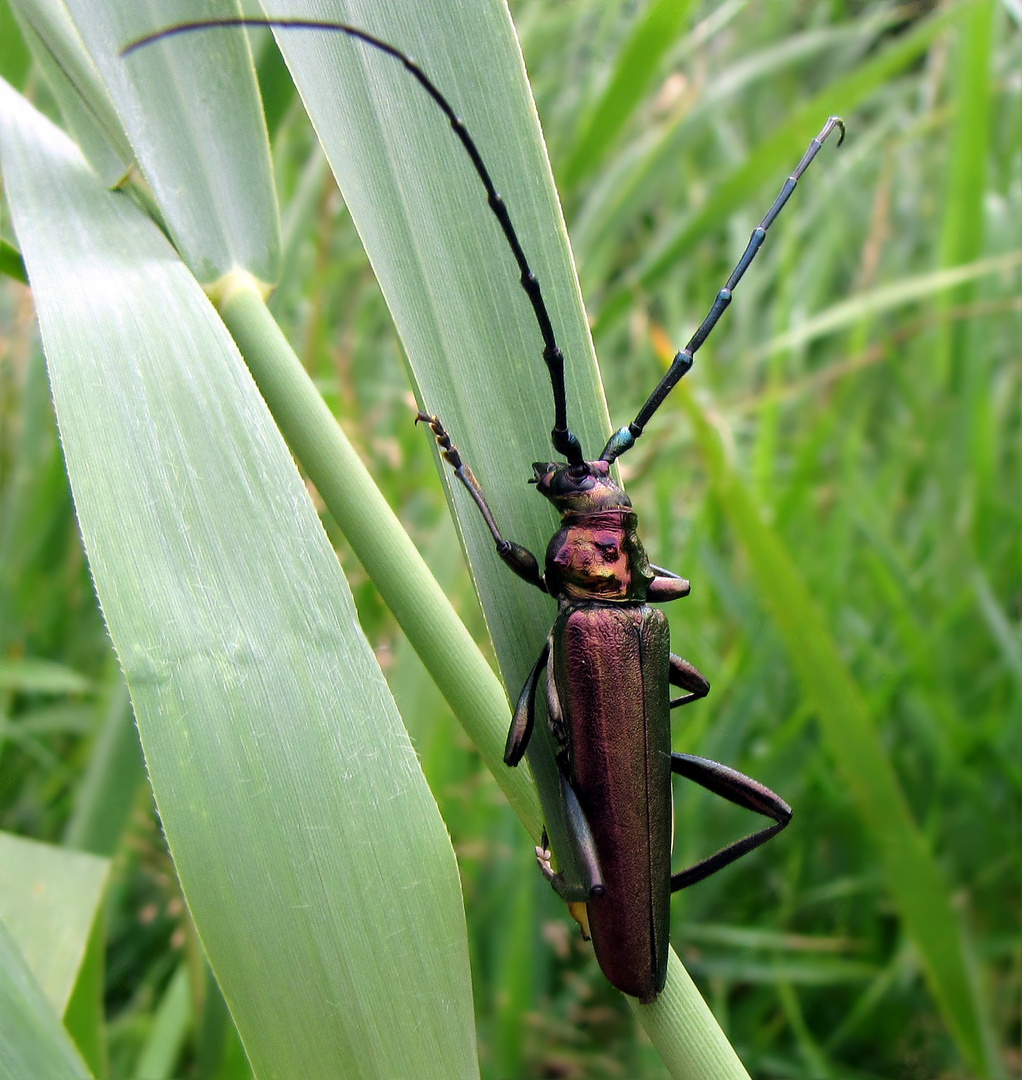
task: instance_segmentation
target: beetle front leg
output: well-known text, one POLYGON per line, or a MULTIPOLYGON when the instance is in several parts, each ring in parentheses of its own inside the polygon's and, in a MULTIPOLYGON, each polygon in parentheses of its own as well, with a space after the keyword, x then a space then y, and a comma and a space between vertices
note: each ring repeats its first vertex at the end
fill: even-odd
POLYGON ((521 578, 546 593, 548 590, 536 556, 526 548, 502 537, 477 479, 469 466, 462 461, 459 450, 453 443, 438 417, 420 411, 415 418, 415 423, 423 422, 428 424, 441 450, 442 456, 453 468, 457 477, 469 492, 480 511, 495 542, 497 553, 507 566, 521 578))
POLYGON ((731 844, 686 870, 672 875, 671 886, 672 892, 696 883, 713 874, 764 843, 787 825, 793 815, 790 806, 770 789, 752 778, 718 762, 688 754, 672 753, 672 772, 692 780, 708 790, 740 806, 773 819, 775 824, 731 844))
POLYGON ((672 699, 669 705, 672 709, 699 699, 707 695, 710 688, 709 682, 696 667, 683 658, 672 653, 670 657, 669 680, 670 684, 689 691, 686 695, 672 699))

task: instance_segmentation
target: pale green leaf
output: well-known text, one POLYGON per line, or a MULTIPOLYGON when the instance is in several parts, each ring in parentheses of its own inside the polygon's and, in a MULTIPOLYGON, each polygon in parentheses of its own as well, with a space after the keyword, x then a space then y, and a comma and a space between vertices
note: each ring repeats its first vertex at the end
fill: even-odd
POLYGON ((463 909, 453 851, 378 666, 358 627, 350 594, 296 469, 232 342, 199 288, 161 235, 127 198, 104 191, 69 141, 5 86, 0 101, 4 179, 34 293, 75 504, 100 602, 129 686, 161 818, 197 929, 257 1073, 309 1077, 475 1076, 477 1070, 463 909))
POLYGON ((0 1080, 81 1080, 92 1076, 18 949, 10 932, 0 918, 0 1080))
POLYGON ((0 833, 0 918, 17 943, 21 953, 56 1013, 62 1015, 70 998, 102 899, 109 869, 109 860, 30 840, 8 833, 0 833))

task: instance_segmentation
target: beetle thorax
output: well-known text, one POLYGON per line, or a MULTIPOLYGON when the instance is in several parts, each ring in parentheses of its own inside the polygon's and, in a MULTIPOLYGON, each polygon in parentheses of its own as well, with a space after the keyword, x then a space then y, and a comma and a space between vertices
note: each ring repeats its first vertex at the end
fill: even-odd
POLYGON ((644 601, 652 575, 647 558, 636 531, 637 516, 630 509, 576 515, 566 513, 561 528, 551 540, 547 550, 545 579, 550 593, 559 600, 634 603, 644 601))

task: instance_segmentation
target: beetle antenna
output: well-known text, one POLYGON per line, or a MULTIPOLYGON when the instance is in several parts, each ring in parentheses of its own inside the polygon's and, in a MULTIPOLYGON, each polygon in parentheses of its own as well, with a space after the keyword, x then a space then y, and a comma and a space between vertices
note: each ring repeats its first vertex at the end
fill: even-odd
POLYGON ((567 426, 563 354, 557 345, 549 313, 543 298, 539 282, 529 265, 503 199, 496 189, 475 142, 447 99, 411 56, 377 37, 350 25, 338 22, 292 18, 263 18, 239 16, 203 20, 173 25, 134 40, 122 49, 121 55, 125 56, 147 45, 184 33, 219 28, 258 27, 331 31, 344 33, 398 60, 419 83, 446 116, 468 155, 486 191, 488 205, 498 221, 520 271, 520 282, 529 299, 543 339, 543 357, 549 371, 555 406, 555 421, 551 436, 554 448, 574 466, 583 465, 583 454, 578 438, 567 426))
POLYGON ((845 125, 839 117, 831 116, 827 121, 820 133, 815 137, 793 173, 788 177, 772 206, 761 222, 754 230, 745 251, 717 296, 709 312, 686 346, 676 354, 669 369, 631 424, 618 430, 611 438, 601 455, 601 460, 611 462, 632 447, 653 415, 673 388, 692 367, 695 353, 708 337, 731 302, 733 292, 763 244, 768 229, 788 201, 798 182, 835 128, 840 132, 838 146, 844 141, 845 125))

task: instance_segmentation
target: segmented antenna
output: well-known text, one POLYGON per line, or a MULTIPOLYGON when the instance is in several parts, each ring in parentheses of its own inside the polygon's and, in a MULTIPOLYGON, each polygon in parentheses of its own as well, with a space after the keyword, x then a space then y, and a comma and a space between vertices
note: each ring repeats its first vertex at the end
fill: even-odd
POLYGON ((838 146, 844 141, 845 127, 841 118, 831 116, 827 121, 819 135, 815 137, 793 173, 788 177, 769 211, 753 232, 745 251, 717 296, 709 312, 686 346, 676 354, 669 369, 631 424, 619 430, 611 437, 600 458, 610 463, 632 447, 653 415, 673 388, 692 367, 695 353, 708 337, 731 302, 733 292, 763 244, 768 229, 788 201, 798 182, 835 128, 840 131, 838 146))
POLYGON ((503 199, 497 191, 473 139, 447 99, 412 57, 381 39, 350 25, 337 22, 291 18, 240 17, 227 17, 177 24, 143 36, 125 46, 120 55, 125 56, 147 45, 184 33, 220 28, 263 27, 282 29, 314 30, 340 32, 365 43, 401 62, 448 118, 451 127, 465 149, 486 191, 488 205, 498 221, 519 268, 521 284, 529 299, 544 342, 543 357, 549 371, 555 406, 555 421, 551 436, 555 450, 573 466, 582 467, 583 455, 579 440, 567 425, 563 354, 557 345, 549 313, 542 296, 539 282, 529 265, 503 199))

